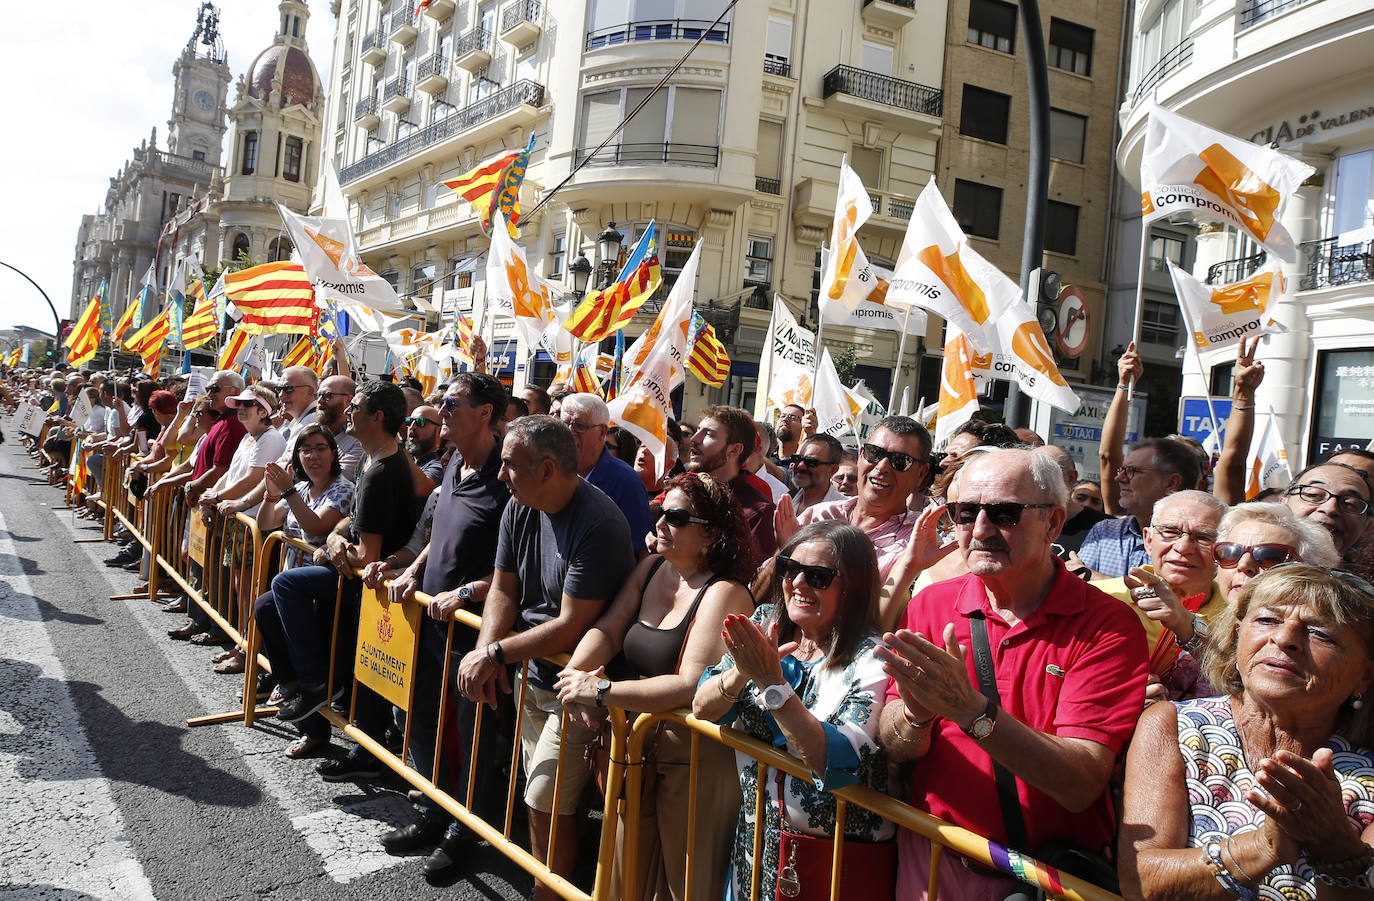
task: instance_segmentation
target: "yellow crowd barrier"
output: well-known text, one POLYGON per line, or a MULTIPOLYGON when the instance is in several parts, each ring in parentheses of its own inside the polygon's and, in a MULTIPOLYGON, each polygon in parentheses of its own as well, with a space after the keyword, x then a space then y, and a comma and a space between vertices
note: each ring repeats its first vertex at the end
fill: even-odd
MULTIPOLYGON (((470 611, 458 610, 447 628, 436 710, 414 711, 414 666, 401 707, 406 711, 401 748, 396 752, 356 723, 359 691, 370 690, 358 679, 355 648, 338 648, 343 582, 340 578, 331 613, 329 686, 343 667, 348 669, 349 700, 345 714, 326 706, 319 712, 334 726, 471 831, 566 901, 609 901, 619 893, 613 879, 618 828, 622 835, 620 870, 624 879, 635 880, 644 768, 654 764, 645 745, 660 722, 690 731, 689 781, 691 789, 686 816, 687 849, 694 846, 697 836, 697 789, 702 740, 718 743, 759 760, 759 785, 771 768, 808 780, 811 773, 799 759, 733 729, 698 720, 684 710, 634 716, 615 708, 608 709, 611 738, 606 794, 601 800, 603 822, 594 881, 590 893, 552 870, 547 862, 556 858, 557 829, 550 834, 546 860, 540 860, 512 833, 522 798, 517 790, 521 763, 520 735, 528 680, 521 677, 513 702, 515 717, 503 805, 498 819, 486 820, 475 807, 478 781, 491 775, 473 761, 493 714, 478 704, 471 732, 460 737, 467 778, 450 793, 440 786, 447 718, 455 716, 453 658, 455 629, 480 630, 481 618, 470 611), (418 715, 435 718, 434 768, 423 773, 408 764, 412 725, 418 715)), ((205 529, 203 546, 186 535, 187 520, 200 517, 199 510, 188 510, 183 490, 162 490, 139 504, 129 498, 110 503, 111 516, 147 548, 154 563, 149 576, 149 596, 155 596, 160 578, 170 579, 217 623, 247 656, 242 709, 187 720, 193 726, 240 720, 249 727, 276 708, 256 706, 255 688, 258 672, 271 669, 251 615, 254 600, 269 589, 289 547, 301 552, 306 565, 315 548, 276 530, 264 536, 250 516, 212 517, 205 529), (196 555, 204 561, 199 582, 190 569, 196 555)), ((939 898, 938 872, 943 853, 953 852, 982 867, 1000 869, 990 839, 931 816, 899 800, 861 785, 836 790, 837 806, 830 898, 844 898, 839 876, 845 847, 844 824, 849 807, 859 807, 928 839, 933 846, 929 887, 931 898, 939 898)), ((1014 854, 1019 870, 999 869, 1042 886, 1050 897, 1076 901, 1122 901, 1119 896, 1023 855, 1014 854)), ((772 887, 757 886, 766 793, 759 791, 756 810, 751 901, 772 896, 772 887)), ((586 766, 585 760, 570 758, 565 742, 560 748, 554 783, 554 810, 558 809, 570 768, 586 766)), ((433 599, 419 592, 398 606, 400 616, 410 607, 422 613, 433 599)), ((690 866, 683 896, 693 897, 690 866)), ((123 466, 114 466, 106 477, 122 476, 123 466)), ((569 720, 566 711, 560 716, 565 736, 569 720)), ((567 655, 550 661, 565 665, 567 655)))

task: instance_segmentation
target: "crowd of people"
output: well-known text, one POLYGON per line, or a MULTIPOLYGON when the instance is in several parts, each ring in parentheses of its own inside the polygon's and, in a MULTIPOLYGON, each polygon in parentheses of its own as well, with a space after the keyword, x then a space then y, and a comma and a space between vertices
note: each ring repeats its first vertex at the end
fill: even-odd
MULTIPOLYGON (((664 460, 612 425, 603 399, 557 384, 511 392, 491 374, 461 371, 427 397, 408 379, 321 378, 302 366, 247 387, 236 372, 214 372, 201 393, 182 377, 154 381, 109 372, 10 371, 8 399, 52 408, 47 440, 31 449, 58 472, 68 467, 76 441, 94 469, 127 455, 130 489, 144 498, 182 485, 187 500, 180 516, 253 515, 263 534, 279 528, 315 549, 292 553, 251 608, 271 668, 252 689, 300 733, 283 751, 290 757, 322 756, 332 741, 323 711, 348 685, 363 586, 430 598, 419 638, 410 764, 455 796, 474 771, 499 769, 500 729, 470 742, 482 704, 502 719, 521 703, 517 736, 531 851, 567 876, 575 867, 606 707, 647 714, 685 709, 799 757, 810 778, 761 769, 759 761, 667 722, 650 736, 632 872, 621 864, 623 829, 617 843, 615 897, 817 897, 816 858, 838 826, 835 788, 863 785, 1132 898, 1307 898, 1366 896, 1374 879, 1374 453, 1347 450, 1301 471, 1286 488, 1246 498, 1243 454, 1253 429, 1254 392, 1264 376, 1253 347, 1241 345, 1232 408, 1219 458, 1183 436, 1148 437, 1124 447, 1129 386, 1143 371, 1132 346, 1119 361, 1120 384, 1103 426, 1101 483, 1081 480, 1072 456, 1029 430, 970 420, 937 453, 920 423, 888 415, 856 447, 817 430, 814 411, 785 405, 771 423, 732 406, 706 406, 694 423, 671 421, 664 460), (458 609, 480 615, 480 630, 448 626, 458 609), (439 716, 446 673, 453 709, 439 716)), ((990 900, 1032 895, 1011 873, 935 850, 929 840, 854 804, 845 815, 844 897, 926 898, 933 866, 943 897, 990 900)), ((425 875, 440 879, 461 870, 471 835, 430 798, 417 793, 414 821, 383 836, 391 854, 430 849, 425 875)), ((200 607, 185 595, 166 599, 171 637, 218 649, 212 664, 221 673, 243 673, 245 661, 200 607)), ((377 776, 383 765, 360 744, 318 762, 325 780, 377 776)), ((353 721, 380 741, 400 720, 378 694, 360 688, 353 721)), ((109 562, 148 575, 149 559, 133 536, 109 562)), ((474 778, 474 809, 490 809, 497 780, 474 778)))

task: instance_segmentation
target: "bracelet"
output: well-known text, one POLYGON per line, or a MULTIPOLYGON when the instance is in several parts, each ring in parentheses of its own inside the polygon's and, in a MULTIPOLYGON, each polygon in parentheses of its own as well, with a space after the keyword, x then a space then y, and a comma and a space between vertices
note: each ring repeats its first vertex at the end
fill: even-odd
POLYGON ((901 729, 894 730, 897 736, 902 742, 907 744, 914 743, 917 739, 921 731, 927 728, 932 724, 936 717, 934 714, 926 720, 921 722, 913 721, 910 717, 909 710, 904 707, 901 716, 902 720, 910 727, 917 732, 909 738, 903 735, 901 729))
POLYGON ((491 643, 488 647, 489 656, 493 656, 496 662, 502 665, 506 665, 507 661, 499 640, 491 643))
POLYGON ((1238 404, 1233 402, 1231 410, 1237 410, 1246 411, 1255 409, 1255 404, 1245 405, 1238 404))
POLYGON ((738 695, 733 696, 727 693, 724 687, 724 674, 722 673, 717 679, 717 687, 720 695, 730 702, 737 703, 743 695, 743 691, 738 695))
POLYGON ((287 489, 282 491, 280 497, 283 498, 288 498, 297 495, 299 492, 294 484, 287 489))
POLYGON ((1221 844, 1214 839, 1206 843, 1203 849, 1203 862, 1210 868, 1215 879, 1228 893, 1245 901, 1258 901, 1258 893, 1237 881, 1228 869, 1221 856, 1221 844))
POLYGON ((1308 863, 1313 868, 1315 878, 1323 884, 1346 889, 1355 888, 1366 891, 1373 887, 1369 877, 1369 870, 1374 867, 1374 849, 1366 847, 1360 855, 1340 861, 1330 862, 1308 859, 1308 863))
POLYGON ((1230 846, 1230 836, 1222 844, 1224 854, 1229 857, 1234 868, 1244 882, 1257 885, 1259 883, 1246 872, 1239 862, 1230 846))
POLYGON ((1130 389, 1128 385, 1122 383, 1118 383, 1115 390, 1122 391, 1129 391, 1130 389))

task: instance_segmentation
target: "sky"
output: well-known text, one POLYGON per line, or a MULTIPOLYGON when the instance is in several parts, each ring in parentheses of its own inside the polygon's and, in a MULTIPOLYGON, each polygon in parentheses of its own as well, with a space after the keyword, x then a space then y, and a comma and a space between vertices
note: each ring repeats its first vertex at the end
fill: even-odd
MULTIPOLYGON (((74 0, 57 17, 45 2, 5 2, 5 27, 0 30, 0 84, 8 85, 4 109, 10 138, 0 144, 0 191, 4 192, 0 226, 0 261, 23 271, 46 292, 62 319, 69 315, 76 233, 83 214, 99 212, 110 181, 156 125, 159 149, 164 149, 173 93, 172 66, 194 31, 201 0, 74 0)), ((221 36, 232 76, 227 101, 233 103, 235 81, 271 42, 278 25, 277 0, 218 0, 221 36)), ((54 317, 38 291, 21 276, 0 266, 0 329, 26 324, 52 333, 54 317)), ((334 24, 327 0, 312 0, 307 35, 312 58, 327 85, 334 24)))

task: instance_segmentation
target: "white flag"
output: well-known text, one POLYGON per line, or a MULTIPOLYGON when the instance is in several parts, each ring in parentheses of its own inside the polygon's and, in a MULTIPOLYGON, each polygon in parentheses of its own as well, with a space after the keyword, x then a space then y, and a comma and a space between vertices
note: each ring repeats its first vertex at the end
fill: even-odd
POLYGON ((1202 283, 1169 261, 1168 266, 1178 299, 1198 351, 1203 351, 1236 345, 1243 339, 1287 330, 1268 313, 1285 293, 1286 283, 1279 260, 1271 259, 1250 277, 1230 284, 1212 286, 1202 283))
POLYGON ((965 336, 951 323, 947 328, 936 414, 934 442, 938 446, 943 445, 961 425, 968 421, 979 408, 978 389, 974 374, 974 354, 965 336))
POLYGON ((834 305, 849 312, 876 287, 876 278, 858 242, 857 231, 872 215, 871 200, 861 180, 845 161, 841 165, 836 204, 828 253, 823 262, 819 296, 819 303, 822 310, 834 305))
POLYGON ((698 241, 654 322, 627 350, 623 358, 622 385, 633 381, 637 369, 645 364, 653 353, 663 352, 669 361, 670 368, 666 383, 670 392, 685 381, 688 344, 697 272, 699 267, 702 242, 698 241))
POLYGON ((1315 170, 1310 166, 1274 150, 1245 141, 1152 104, 1141 162, 1142 215, 1144 224, 1184 211, 1239 228, 1289 264, 1297 262, 1297 249, 1289 232, 1277 219, 1279 207, 1315 170))
POLYGON ((800 326, 783 299, 775 294, 770 325, 761 359, 755 407, 755 418, 773 422, 779 409, 789 403, 797 403, 805 408, 809 406, 811 397, 812 375, 816 367, 815 333, 800 326))
MULTIPOLYGON (((869 268, 875 277, 872 289, 851 309, 841 304, 824 304, 820 309, 822 321, 828 324, 901 332, 905 326, 907 333, 912 336, 921 336, 925 334, 927 323, 927 315, 922 309, 909 306, 887 305, 886 298, 893 271, 871 264, 869 268)), ((865 284, 861 273, 860 284, 865 284)))
POLYGON ((811 406, 816 410, 818 431, 838 438, 848 435, 859 436, 859 419, 867 403, 856 401, 841 382, 828 349, 822 348, 821 359, 816 372, 811 406))
POLYGON ((486 286, 488 309, 493 313, 513 318, 519 333, 527 346, 537 345, 547 327, 555 321, 548 286, 529 269, 523 249, 512 241, 500 210, 494 210, 491 244, 487 262, 486 286))
POLYGON ((1247 456, 1246 497, 1252 499, 1265 489, 1272 487, 1284 487, 1293 479, 1284 445, 1273 410, 1271 408, 1262 427, 1255 429, 1247 456))

